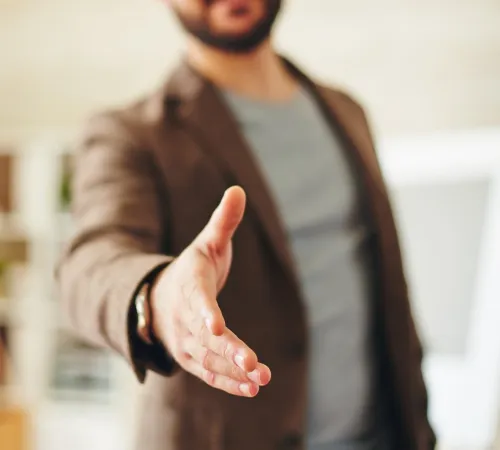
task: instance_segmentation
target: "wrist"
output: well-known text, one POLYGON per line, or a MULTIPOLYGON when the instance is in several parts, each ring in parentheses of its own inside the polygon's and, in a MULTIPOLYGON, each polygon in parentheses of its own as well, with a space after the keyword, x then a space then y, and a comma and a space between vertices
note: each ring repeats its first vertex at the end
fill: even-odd
POLYGON ((155 301, 158 282, 161 274, 166 267, 161 266, 147 277, 138 290, 134 300, 134 305, 137 319, 136 324, 137 324, 136 329, 137 334, 143 342, 149 345, 154 345, 158 343, 158 339, 156 337, 154 326, 155 321, 154 320, 155 301))
POLYGON ((157 272, 156 277, 151 282, 149 293, 149 298, 151 321, 150 330, 153 342, 155 342, 160 345, 168 355, 171 355, 168 339, 165 327, 166 325, 166 315, 168 315, 168 305, 165 304, 165 286, 168 282, 165 271, 169 269, 170 265, 157 272))
POLYGON ((158 283, 156 283, 167 264, 164 264, 152 270, 137 289, 131 305, 129 317, 129 325, 131 344, 132 357, 135 363, 146 369, 168 376, 172 375, 176 371, 177 367, 176 363, 170 355, 160 336, 156 335, 154 326, 153 293, 153 288, 158 283))
MULTIPOLYGON (((165 267, 155 275, 155 277, 150 280, 149 298, 149 302, 151 310, 151 318, 153 319, 154 311, 157 309, 158 301, 161 296, 159 291, 162 284, 161 281, 163 277, 164 272, 167 268, 165 267)), ((151 325, 153 328, 153 320, 152 321, 151 325)))

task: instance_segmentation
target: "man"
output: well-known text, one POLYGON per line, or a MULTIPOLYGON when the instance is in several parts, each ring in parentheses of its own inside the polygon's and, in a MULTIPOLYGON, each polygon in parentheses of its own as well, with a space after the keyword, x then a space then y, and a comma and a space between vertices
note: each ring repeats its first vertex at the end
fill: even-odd
POLYGON ((430 450, 436 441, 426 418, 427 398, 420 368, 421 350, 412 320, 394 222, 364 113, 356 102, 343 93, 317 85, 273 51, 270 34, 281 7, 280 0, 171 0, 171 6, 188 35, 187 59, 161 90, 125 109, 103 114, 91 121, 77 153, 73 204, 77 230, 58 272, 62 298, 71 325, 83 337, 114 349, 128 359, 144 388, 138 448, 148 450, 376 450, 430 450))

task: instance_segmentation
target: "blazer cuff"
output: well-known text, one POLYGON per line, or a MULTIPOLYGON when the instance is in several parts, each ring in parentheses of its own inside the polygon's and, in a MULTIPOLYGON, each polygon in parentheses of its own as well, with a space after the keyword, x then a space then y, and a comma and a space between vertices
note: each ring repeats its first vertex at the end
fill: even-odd
POLYGON ((174 361, 167 354, 159 344, 153 346, 143 343, 137 333, 137 317, 135 309, 135 299, 142 285, 153 278, 171 262, 175 258, 161 255, 142 255, 134 258, 130 263, 128 273, 124 275, 129 278, 130 287, 127 296, 124 328, 126 339, 126 346, 124 354, 127 361, 133 369, 138 381, 142 383, 145 381, 147 369, 151 369, 167 375, 173 372, 174 368, 174 361))
POLYGON ((169 354, 163 345, 158 340, 153 337, 153 345, 145 343, 140 337, 137 332, 137 315, 135 307, 135 300, 139 291, 145 283, 153 283, 155 279, 163 269, 167 267, 172 260, 157 265, 146 274, 138 285, 131 300, 128 317, 128 328, 129 346, 131 358, 131 363, 137 378, 140 383, 144 383, 148 369, 165 376, 171 376, 177 370, 178 366, 174 359, 169 354))

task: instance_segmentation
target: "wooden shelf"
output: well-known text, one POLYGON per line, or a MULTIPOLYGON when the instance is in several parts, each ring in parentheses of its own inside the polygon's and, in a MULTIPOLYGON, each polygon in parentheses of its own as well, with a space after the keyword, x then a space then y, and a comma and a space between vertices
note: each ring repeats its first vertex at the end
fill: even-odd
POLYGON ((28 412, 23 409, 17 408, 6 408, 4 409, 0 409, 0 421, 3 425, 0 429, 0 442, 2 442, 2 448, 13 450, 26 450, 28 447, 29 420, 28 416, 29 416, 28 412))
POLYGON ((28 259, 28 243, 25 236, 18 232, 12 231, 0 231, 0 262, 4 263, 25 263, 28 259))
POLYGON ((11 318, 9 312, 9 300, 5 298, 0 298, 0 325, 4 325, 9 323, 11 318))
POLYGON ((11 148, 2 148, 0 150, 0 211, 3 213, 10 213, 12 209, 12 201, 13 167, 13 162, 14 158, 12 154, 10 154, 11 148))

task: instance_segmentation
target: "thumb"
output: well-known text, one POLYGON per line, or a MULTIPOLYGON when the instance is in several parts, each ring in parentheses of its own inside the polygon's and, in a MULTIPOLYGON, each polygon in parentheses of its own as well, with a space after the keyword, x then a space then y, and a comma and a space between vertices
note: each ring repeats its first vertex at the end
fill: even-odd
POLYGON ((234 186, 226 190, 226 191, 219 205, 212 215, 209 221, 196 240, 199 245, 208 246, 214 249, 216 252, 225 248, 226 245, 229 244, 236 230, 243 218, 246 202, 246 195, 243 189, 237 186, 234 186))

